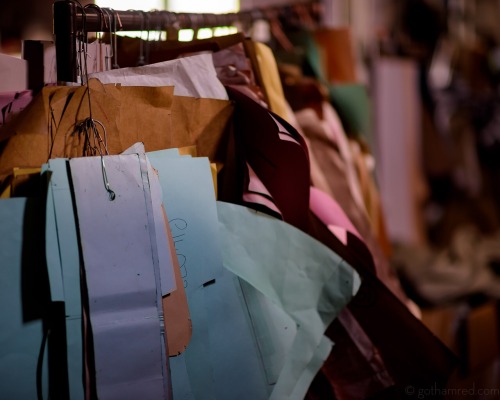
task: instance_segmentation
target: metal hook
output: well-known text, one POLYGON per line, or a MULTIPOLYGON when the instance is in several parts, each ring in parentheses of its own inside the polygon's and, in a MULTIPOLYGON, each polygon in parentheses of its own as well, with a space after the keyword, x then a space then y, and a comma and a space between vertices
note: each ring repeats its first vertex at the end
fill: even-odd
POLYGON ((116 196, 115 192, 111 189, 109 181, 107 175, 106 168, 103 155, 101 155, 101 167, 104 185, 106 190, 107 191, 109 196, 109 200, 111 201, 115 200, 116 196))
MULTIPOLYGON (((113 45, 113 38, 112 29, 111 14, 109 9, 103 8, 102 10, 106 15, 108 18, 108 23, 106 23, 106 27, 109 29, 110 41, 109 49, 110 53, 105 55, 105 69, 109 71, 112 67, 110 60, 112 60, 114 56, 113 45)), ((108 46, 106 46, 106 51, 108 50, 108 46)))
POLYGON ((95 4, 91 3, 84 6, 84 9, 89 9, 91 8, 96 10, 99 16, 100 30, 101 32, 104 31, 103 22, 106 29, 108 27, 107 23, 104 17, 104 13, 103 9, 99 6, 95 4))
POLYGON ((89 117, 80 123, 77 127, 79 133, 83 133, 85 138, 84 151, 84 156, 95 156, 99 155, 101 158, 101 168, 104 186, 109 195, 109 200, 112 201, 116 198, 116 194, 112 189, 107 175, 106 166, 104 160, 104 156, 109 154, 107 146, 107 134, 105 126, 99 121, 89 117), (97 124, 103 129, 103 138, 100 133, 97 124))
POLYGON ((118 62, 117 41, 117 37, 116 37, 118 29, 117 27, 117 23, 119 23, 119 29, 122 30, 123 26, 118 12, 110 7, 110 10, 113 14, 113 29, 115 38, 113 43, 113 41, 112 40, 113 50, 113 64, 111 68, 116 69, 120 68, 118 62))

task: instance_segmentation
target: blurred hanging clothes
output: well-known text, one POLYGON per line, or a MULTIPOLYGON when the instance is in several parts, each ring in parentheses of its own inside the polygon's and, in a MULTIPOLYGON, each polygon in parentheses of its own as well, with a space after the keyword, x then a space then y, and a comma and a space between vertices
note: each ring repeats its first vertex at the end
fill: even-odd
POLYGON ((454 65, 449 65, 451 77, 446 85, 440 87, 435 80, 429 79, 430 95, 435 104, 434 119, 436 134, 444 144, 442 152, 448 161, 445 169, 438 170, 439 174, 435 172, 434 163, 427 162, 429 180, 432 186, 432 203, 443 211, 441 218, 431 224, 431 237, 441 245, 446 245, 453 240, 454 231, 463 225, 474 224, 485 233, 491 233, 498 229, 500 222, 500 212, 498 206, 499 192, 496 183, 499 172, 498 159, 499 150, 498 129, 500 113, 498 103, 497 82, 492 68, 491 59, 493 55, 488 53, 488 44, 479 42, 475 45, 455 44, 453 53, 454 65))
MULTIPOLYGON (((386 256, 382 252, 375 234, 379 234, 382 239, 382 243, 386 242, 384 229, 380 227, 380 222, 381 209, 380 204, 373 209, 375 213, 371 215, 372 223, 368 215, 363 193, 374 187, 369 177, 361 165, 360 171, 363 175, 364 188, 360 184, 358 170, 359 166, 355 165, 351 146, 345 134, 337 114, 330 104, 324 101, 318 94, 308 95, 311 91, 311 82, 297 75, 293 80, 290 76, 283 76, 284 87, 293 107, 296 107, 296 117, 309 143, 309 148, 320 166, 320 170, 325 179, 317 183, 324 182, 328 186, 317 186, 315 175, 311 176, 316 186, 337 200, 359 231, 366 242, 375 258, 379 276, 404 302, 405 297, 394 273, 389 266, 386 256)), ((378 195, 372 191, 372 195, 375 199, 378 195)))
MULTIPOLYGON (((300 66, 304 75, 314 76, 320 82, 316 85, 325 87, 328 93, 327 97, 335 107, 335 109, 320 104, 324 100, 323 89, 313 90, 318 94, 312 95, 311 88, 315 87, 308 82, 309 88, 305 88, 304 78, 300 71, 293 71, 290 67, 282 69, 282 77, 293 110, 299 110, 307 106, 316 110, 319 118, 323 120, 323 106, 330 110, 326 116, 339 144, 339 149, 346 163, 347 176, 353 197, 364 214, 368 211, 370 226, 377 236, 387 257, 390 253, 390 247, 387 237, 386 228, 380 217, 383 214, 378 194, 374 190, 376 186, 373 180, 372 173, 366 174, 366 168, 360 163, 361 158, 357 155, 357 165, 353 164, 353 150, 358 155, 356 141, 360 142, 365 154, 365 161, 369 159, 366 143, 371 143, 370 110, 369 100, 365 88, 355 82, 354 63, 349 32, 347 28, 335 30, 322 30, 310 32, 303 30, 290 32, 290 38, 304 53, 277 51, 278 60, 291 62, 300 66), (324 71, 328 65, 330 69, 331 82, 324 71), (343 49, 341 53, 331 54, 332 49, 343 49), (346 145, 346 133, 348 133, 350 144, 346 145), (308 100, 301 99, 307 92, 308 100), (364 185, 359 185, 360 174, 364 185), (325 40, 331 38, 331 43, 325 40)), ((316 179, 320 184, 319 174, 315 173, 316 179)), ((318 144, 318 151, 324 151, 318 144)), ((309 119, 313 117, 308 110, 309 119)), ((313 157, 320 160, 321 156, 313 157)), ((323 185, 322 190, 328 190, 323 185)))
POLYGON ((241 155, 246 162, 247 174, 250 180, 258 178, 260 186, 244 184, 243 192, 253 188, 260 194, 256 199, 242 196, 240 202, 289 222, 315 235, 324 243, 330 243, 334 251, 350 259, 355 267, 368 280, 361 285, 360 307, 348 306, 356 323, 349 314, 341 313, 341 321, 346 327, 343 334, 337 327, 329 333, 334 341, 338 338, 339 343, 351 343, 352 350, 334 348, 326 372, 332 381, 328 384, 340 398, 365 397, 388 390, 394 390, 400 395, 409 382, 419 385, 438 381, 440 386, 445 383, 454 365, 454 359, 450 352, 430 334, 427 330, 374 275, 375 269, 369 252, 362 242, 355 242, 352 236, 347 233, 347 246, 333 236, 331 232, 316 219, 303 221, 300 215, 309 215, 310 188, 309 174, 303 175, 302 169, 308 170, 307 146, 292 126, 260 105, 235 87, 228 87, 230 98, 236 101, 235 122, 236 141, 241 155), (338 355, 332 356, 336 351, 359 355, 352 364, 352 372, 362 365, 366 366, 361 377, 340 373, 346 370, 346 365, 337 364, 338 355), (403 370, 401 366, 409 353, 414 360, 414 367, 403 370), (427 355, 421 350, 428 346, 435 349, 427 355), (407 350, 415 345, 419 350, 407 350), (348 332, 352 339, 343 337, 348 332), (383 322, 377 315, 384 315, 383 322), (367 304, 362 299, 366 296, 367 304), (402 336, 401 329, 406 331, 402 336), (302 199, 309 199, 306 203, 302 199))
POLYGON ((428 195, 428 188, 423 176, 421 152, 421 136, 422 122, 417 66, 414 62, 405 59, 387 58, 379 58, 374 65, 374 101, 377 119, 376 134, 377 147, 376 156, 378 161, 376 171, 387 220, 388 232, 392 242, 409 244, 422 245, 426 242, 423 213, 423 204, 428 195))

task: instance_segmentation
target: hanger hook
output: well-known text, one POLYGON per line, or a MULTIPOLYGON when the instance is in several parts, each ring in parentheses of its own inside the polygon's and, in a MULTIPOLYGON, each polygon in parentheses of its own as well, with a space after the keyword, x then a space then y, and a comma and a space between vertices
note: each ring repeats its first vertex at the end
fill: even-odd
POLYGON ((90 3, 92 4, 88 4, 83 7, 85 9, 95 9, 99 16, 100 29, 100 33, 101 32, 108 28, 108 25, 105 18, 104 17, 104 12, 102 8, 96 4, 90 3))

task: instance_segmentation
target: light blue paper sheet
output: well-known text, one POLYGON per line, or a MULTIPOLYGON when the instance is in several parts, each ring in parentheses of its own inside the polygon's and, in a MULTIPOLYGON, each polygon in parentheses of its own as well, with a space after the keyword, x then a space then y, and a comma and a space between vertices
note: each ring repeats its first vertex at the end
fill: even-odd
MULTIPOLYGON (((163 197, 158 178, 151 166, 149 160, 147 160, 148 166, 148 175, 152 200, 153 214, 155 225, 156 240, 161 280, 162 296, 165 296, 177 289, 176 285, 169 243, 162 209, 163 197)), ((143 143, 136 143, 123 152, 124 155, 131 154, 138 154, 145 157, 145 149, 143 143)), ((168 151, 178 156, 178 149, 172 149, 168 151)))
MULTIPOLYGON (((68 159, 52 159, 42 171, 47 169, 49 184, 47 196, 47 213, 46 222, 48 227, 50 211, 53 211, 55 219, 55 238, 47 236, 45 241, 56 241, 62 276, 65 307, 68 374, 70 399, 75 400, 84 399, 83 372, 83 339, 80 270, 80 256, 77 233, 75 214, 70 186, 68 178, 68 159)), ((51 269, 49 262, 49 253, 47 252, 48 269, 51 269)))
POLYGON ((264 294, 274 303, 288 314, 297 323, 297 333, 285 359, 277 382, 270 397, 272 399, 302 399, 315 375, 330 352, 332 344, 324 333, 329 324, 348 303, 359 288, 360 282, 358 274, 337 255, 321 243, 288 224, 244 207, 226 203, 218 202, 218 211, 222 244, 221 248, 224 266, 264 294))
POLYGON ((295 325, 294 321, 253 288, 243 282, 230 271, 223 268, 220 256, 218 222, 210 167, 207 159, 176 157, 174 152, 160 152, 147 153, 154 168, 158 170, 168 215, 171 219, 171 229, 178 251, 179 260, 187 279, 187 294, 193 326, 193 335, 186 351, 179 356, 170 358, 174 399, 213 399, 222 400, 245 399, 266 399, 270 393, 288 348, 293 340, 295 325), (194 266, 190 260, 199 260, 194 266), (198 230, 192 235, 192 229, 198 230))
POLYGON ((186 351, 178 356, 170 358, 173 395, 174 399, 188 399, 199 398, 201 390, 205 399, 215 398, 212 380, 211 357, 208 346, 208 330, 215 318, 207 319, 203 296, 203 285, 214 280, 217 284, 223 270, 218 242, 215 197, 208 158, 181 157, 176 149, 169 150, 146 153, 152 165, 157 171, 163 195, 163 199, 166 210, 186 292, 193 328, 192 336, 186 351), (186 354, 193 354, 196 359, 196 364, 186 362, 186 354))
MULTIPOLYGON (((36 382, 37 370, 37 363, 43 338, 43 329, 40 310, 30 318, 23 311, 23 307, 30 308, 29 303, 33 302, 39 306, 43 304, 44 300, 37 291, 32 290, 23 284, 26 280, 35 286, 42 287, 46 282, 38 277, 34 271, 44 268, 42 252, 38 252, 34 244, 40 240, 41 227, 37 225, 36 214, 42 210, 35 201, 22 198, 0 199, 0 262, 1 266, 0 283, 0 314, 2 318, 2 325, 0 331, 0 399, 32 400, 37 398, 36 382)), ((48 388, 47 359, 46 354, 42 366, 42 393, 44 399, 48 398, 48 388)))
POLYGON ((104 156, 107 178, 117 198, 111 202, 103 183, 103 175, 100 156, 72 159, 70 165, 75 194, 82 250, 88 289, 91 322, 93 333, 98 398, 109 399, 167 398, 166 358, 162 315, 161 293, 151 197, 146 160, 137 155, 104 156))
POLYGON ((222 272, 222 265, 218 241, 217 216, 212 178, 208 158, 196 158, 175 156, 171 151, 158 151, 146 154, 152 165, 158 172, 160 184, 162 188, 164 204, 166 209, 174 242, 189 303, 189 294, 206 283, 216 278, 222 272))

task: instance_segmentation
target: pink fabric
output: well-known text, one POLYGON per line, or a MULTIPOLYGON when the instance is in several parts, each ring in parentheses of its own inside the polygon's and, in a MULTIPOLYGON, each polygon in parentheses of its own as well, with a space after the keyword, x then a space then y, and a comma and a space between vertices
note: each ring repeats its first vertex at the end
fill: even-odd
POLYGON ((366 206, 363 199, 360 182, 356 171, 354 159, 348 139, 343 128, 339 117, 334 108, 328 103, 324 102, 322 106, 323 110, 323 118, 322 125, 325 133, 329 140, 336 144, 342 158, 345 163, 345 174, 353 199, 361 210, 366 211, 366 206))
POLYGON ((327 225, 328 229, 335 235, 344 246, 347 246, 348 244, 347 230, 341 227, 333 225, 327 225))
POLYGON ((364 241, 359 233, 340 206, 336 201, 327 194, 316 188, 312 187, 310 189, 310 209, 341 241, 341 237, 338 237, 336 233, 332 231, 331 226, 343 228, 355 235, 360 239, 364 241))

